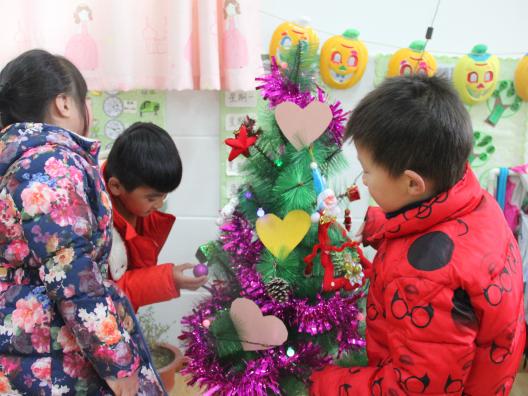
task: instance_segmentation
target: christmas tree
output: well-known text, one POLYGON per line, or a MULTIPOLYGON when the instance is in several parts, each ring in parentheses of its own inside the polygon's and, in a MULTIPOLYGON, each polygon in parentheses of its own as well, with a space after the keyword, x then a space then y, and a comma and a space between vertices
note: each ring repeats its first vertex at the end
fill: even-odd
POLYGON ((279 65, 272 58, 270 74, 258 79, 263 100, 257 121, 247 118, 233 138, 225 141, 232 148, 229 161, 242 154, 247 157, 244 167, 245 183, 222 211, 219 240, 200 246, 200 261, 207 263, 217 279, 208 289, 211 295, 182 320, 185 328, 180 338, 185 342, 191 362, 184 372, 191 375, 193 382, 205 386, 211 394, 228 395, 307 394, 309 377, 312 371, 332 362, 340 364, 362 364, 364 341, 360 333, 361 313, 359 308, 364 292, 361 251, 347 235, 350 230, 350 210, 342 211, 343 206, 358 198, 357 187, 353 186, 336 194, 329 186, 332 178, 348 166, 341 150, 346 115, 338 102, 331 103, 317 83, 316 61, 307 48, 299 46, 291 50, 283 64, 279 65))

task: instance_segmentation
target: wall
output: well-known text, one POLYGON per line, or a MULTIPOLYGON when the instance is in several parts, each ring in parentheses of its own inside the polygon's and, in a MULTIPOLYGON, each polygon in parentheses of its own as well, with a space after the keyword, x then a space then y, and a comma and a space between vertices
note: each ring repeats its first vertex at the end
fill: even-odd
MULTIPOLYGON (((200 244, 216 238, 217 228, 215 221, 219 208, 219 93, 215 91, 182 91, 184 92, 169 92, 167 103, 167 129, 173 137, 181 155, 184 168, 182 183, 178 189, 170 195, 167 201, 167 211, 176 215, 177 220, 160 256, 160 262, 170 262, 174 263, 195 262, 194 255, 197 248, 200 244)), ((178 299, 154 305, 156 319, 161 322, 171 324, 170 341, 176 343, 180 328, 179 323, 183 315, 191 310, 196 301, 203 297, 203 293, 182 291, 182 296, 178 299)))
MULTIPOLYGON (((161 261, 181 263, 194 260, 195 249, 202 243, 215 238, 217 231, 215 220, 219 209, 219 96, 217 92, 170 92, 167 109, 167 125, 180 150, 185 168, 182 186, 168 198, 168 210, 179 218, 161 255, 161 261)), ((393 52, 396 48, 407 46, 412 40, 424 38, 426 27, 431 23, 437 0, 373 0, 369 1, 329 0, 325 2, 300 0, 262 0, 262 45, 265 53, 273 30, 281 21, 268 13, 292 20, 305 15, 311 17, 312 26, 320 30, 320 38, 323 43, 329 36, 327 32, 338 34, 350 27, 359 29, 364 40, 368 41, 370 55, 393 52), (374 42, 388 44, 393 46, 374 44, 374 42)), ((440 5, 435 24, 434 36, 427 49, 435 53, 466 53, 476 43, 485 42, 492 53, 520 57, 520 53, 528 51, 528 25, 525 20, 528 15, 528 0, 506 0, 500 3, 495 0, 465 1, 443 0, 440 5)), ((192 309, 193 304, 204 295, 200 292, 184 292, 180 299, 156 305, 155 310, 157 319, 165 323, 173 323, 170 339, 175 342, 180 330, 179 319, 192 309)), ((334 98, 342 100, 345 109, 351 109, 363 95, 371 89, 374 73, 374 56, 371 56, 364 79, 350 90, 331 93, 334 98)), ((362 189, 363 200, 352 206, 355 227, 359 226, 365 210, 367 193, 362 189)), ((351 164, 346 176, 350 182, 360 170, 352 147, 345 147, 351 164)))

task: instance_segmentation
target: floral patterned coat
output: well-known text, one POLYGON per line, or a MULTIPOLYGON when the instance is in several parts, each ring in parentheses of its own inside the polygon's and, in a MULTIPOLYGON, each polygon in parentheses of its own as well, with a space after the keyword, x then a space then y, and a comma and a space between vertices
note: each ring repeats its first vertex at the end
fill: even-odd
POLYGON ((97 166, 99 143, 85 139, 66 130, 46 124, 19 123, 4 129, 0 134, 0 394, 44 394, 45 395, 112 394, 103 378, 123 378, 137 371, 140 379, 140 395, 156 395, 165 394, 156 372, 152 367, 149 353, 129 302, 107 278, 107 258, 111 244, 111 204, 97 166))

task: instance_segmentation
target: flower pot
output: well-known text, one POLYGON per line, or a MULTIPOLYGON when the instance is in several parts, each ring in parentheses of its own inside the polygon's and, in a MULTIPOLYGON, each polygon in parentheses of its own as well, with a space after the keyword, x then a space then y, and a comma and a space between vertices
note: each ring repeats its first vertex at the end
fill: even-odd
POLYGON ((160 352, 164 353, 168 350, 172 356, 172 358, 168 364, 166 364, 162 367, 156 367, 162 381, 167 392, 170 392, 174 386, 175 374, 177 372, 183 367, 184 363, 184 357, 182 353, 176 346, 166 343, 159 343, 155 348, 155 350, 151 351, 153 355, 160 352))

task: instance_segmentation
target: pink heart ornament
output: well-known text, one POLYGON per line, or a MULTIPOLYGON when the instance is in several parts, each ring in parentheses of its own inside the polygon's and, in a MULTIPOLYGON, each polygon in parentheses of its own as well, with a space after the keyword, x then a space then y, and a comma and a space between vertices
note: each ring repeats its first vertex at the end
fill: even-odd
POLYGON ((276 107, 275 114, 276 121, 282 132, 297 151, 308 146, 316 140, 325 132, 333 118, 332 112, 330 108, 327 104, 315 100, 303 109, 292 102, 287 101, 280 104, 276 107))
POLYGON ((273 315, 263 316, 261 310, 253 301, 246 298, 238 298, 233 301, 230 310, 230 316, 236 329, 244 351, 256 351, 269 349, 283 344, 288 339, 288 332, 286 326, 280 319, 273 315))

